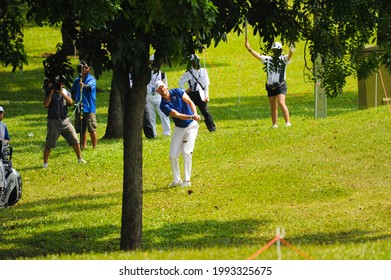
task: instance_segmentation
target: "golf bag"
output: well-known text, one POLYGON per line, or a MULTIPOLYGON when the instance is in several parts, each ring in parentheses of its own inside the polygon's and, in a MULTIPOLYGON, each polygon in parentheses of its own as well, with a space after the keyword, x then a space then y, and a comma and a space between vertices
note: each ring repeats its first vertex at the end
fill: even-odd
POLYGON ((20 174, 16 170, 12 168, 12 147, 7 143, 0 141, 0 207, 6 207, 11 206, 17 203, 21 199, 22 195, 22 180, 20 174))

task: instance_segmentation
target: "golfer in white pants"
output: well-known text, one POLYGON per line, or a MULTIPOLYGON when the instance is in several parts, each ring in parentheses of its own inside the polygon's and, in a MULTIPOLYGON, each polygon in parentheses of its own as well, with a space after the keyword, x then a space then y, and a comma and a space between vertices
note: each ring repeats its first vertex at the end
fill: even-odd
POLYGON ((170 146, 170 161, 173 174, 173 180, 169 187, 178 186, 186 187, 191 185, 192 159, 192 155, 194 148, 199 126, 198 122, 201 118, 197 113, 196 106, 183 89, 177 88, 169 90, 161 80, 160 80, 155 83, 155 89, 162 97, 160 108, 165 115, 171 116, 174 122, 175 126, 170 146), (182 154, 184 161, 184 181, 182 181, 179 166, 179 156, 182 154))
MULTIPOLYGON (((168 84, 167 81, 167 77, 163 71, 157 70, 151 70, 151 78, 149 83, 147 86, 146 107, 150 120, 154 136, 155 137, 157 136, 156 123, 156 111, 157 111, 161 121, 163 133, 164 136, 168 136, 171 135, 170 121, 168 116, 167 116, 160 110, 161 96, 157 94, 154 88, 156 81, 160 80, 164 81, 166 88, 168 84)), ((153 54, 150 59, 151 63, 154 58, 153 54)))

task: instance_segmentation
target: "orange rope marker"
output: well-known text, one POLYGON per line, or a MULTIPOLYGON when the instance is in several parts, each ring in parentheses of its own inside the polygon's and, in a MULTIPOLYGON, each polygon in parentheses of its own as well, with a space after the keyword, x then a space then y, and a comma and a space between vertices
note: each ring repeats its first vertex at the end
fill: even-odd
POLYGON ((275 243, 277 243, 277 249, 278 259, 280 260, 281 258, 280 241, 288 247, 306 259, 310 260, 314 260, 313 258, 307 255, 294 246, 284 239, 285 231, 283 227, 282 232, 282 234, 280 234, 280 228, 277 228, 276 233, 277 231, 276 236, 263 247, 252 255, 247 258, 246 260, 253 260, 268 248, 275 243))
POLYGON ((294 246, 288 242, 283 238, 281 240, 282 244, 283 243, 288 247, 295 251, 297 253, 305 258, 305 259, 314 260, 313 258, 307 255, 294 246))
POLYGON ((269 247, 275 243, 279 238, 279 236, 276 236, 275 238, 270 241, 262 248, 256 252, 251 256, 246 259, 247 260, 252 260, 262 253, 264 251, 269 247))

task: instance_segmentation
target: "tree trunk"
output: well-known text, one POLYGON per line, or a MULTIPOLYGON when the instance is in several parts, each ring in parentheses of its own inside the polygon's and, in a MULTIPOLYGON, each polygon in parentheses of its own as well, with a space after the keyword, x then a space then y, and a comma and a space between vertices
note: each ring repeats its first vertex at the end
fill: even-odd
POLYGON ((124 99, 125 94, 124 94, 129 86, 125 84, 123 78, 125 81, 129 81, 128 73, 120 73, 123 71, 114 69, 113 71, 112 78, 110 94, 110 98, 108 112, 108 117, 106 130, 104 138, 112 138, 117 139, 122 138, 123 134, 124 126, 124 121, 123 117, 125 100, 124 99))
POLYGON ((72 15, 68 15, 64 20, 62 24, 61 31, 62 36, 63 48, 67 56, 68 55, 74 55, 74 43, 76 39, 76 24, 75 19, 72 15))
MULTIPOLYGON (((124 138, 124 165, 122 215, 121 239, 120 250, 136 250, 142 248, 142 134, 143 116, 146 99, 146 87, 145 78, 136 75, 133 79, 133 87, 129 90, 129 86, 125 96, 123 140, 124 138)), ((121 73, 122 80, 128 82, 128 73, 121 73)))

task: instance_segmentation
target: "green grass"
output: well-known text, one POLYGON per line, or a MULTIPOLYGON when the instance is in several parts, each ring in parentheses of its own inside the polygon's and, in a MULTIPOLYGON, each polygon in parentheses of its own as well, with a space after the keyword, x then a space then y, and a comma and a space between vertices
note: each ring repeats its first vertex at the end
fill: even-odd
MULTIPOLYGON (((84 166, 77 165, 73 150, 61 139, 49 158, 49 168, 42 169, 42 151, 46 134, 46 111, 42 105, 43 53, 54 51, 56 43, 61 39, 58 30, 31 27, 26 29, 26 44, 31 63, 20 73, 10 73, 10 68, 0 68, 0 106, 6 107, 5 119, 11 134, 14 151, 13 164, 23 178, 23 198, 16 206, 0 210, 0 259, 246 259, 274 237, 277 227, 284 227, 286 240, 314 259, 359 260, 391 259, 390 180, 391 164, 389 158, 391 114, 387 106, 358 111, 357 83, 353 77, 348 81, 343 96, 328 101, 328 118, 314 120, 313 85, 305 79, 302 45, 298 45, 294 59, 288 68, 288 89, 287 104, 291 113, 292 127, 270 130, 271 123, 268 103, 264 87, 265 76, 259 62, 252 58, 244 48, 243 38, 231 34, 228 43, 207 50, 201 57, 209 72, 211 97, 210 109, 218 128, 217 132, 209 133, 202 122, 200 128, 193 159, 192 188, 166 188, 172 177, 168 159, 169 139, 161 136, 153 140, 143 139, 143 250, 136 252, 119 252, 123 163, 122 140, 99 139, 98 150, 86 149, 82 155, 89 163, 84 166)), ((100 138, 105 134, 111 74, 106 73, 98 82, 98 133, 100 138)), ((184 67, 177 66, 167 70, 170 87, 175 87, 184 67)), ((304 257, 283 245, 282 259, 299 260, 304 257)), ((270 247, 257 259, 277 259, 276 249, 270 247)), ((257 39, 252 37, 251 45, 256 50, 257 39)))

